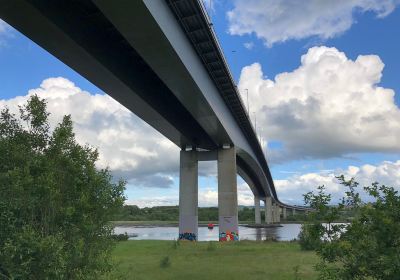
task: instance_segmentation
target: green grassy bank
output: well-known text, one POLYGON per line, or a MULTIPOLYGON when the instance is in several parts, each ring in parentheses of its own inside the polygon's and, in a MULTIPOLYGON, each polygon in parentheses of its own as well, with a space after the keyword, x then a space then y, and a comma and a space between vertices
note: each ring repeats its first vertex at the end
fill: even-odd
POLYGON ((285 279, 316 279, 316 275, 312 267, 317 261, 317 256, 312 252, 301 251, 298 243, 282 242, 266 242, 244 241, 234 243, 202 242, 193 243, 187 242, 181 242, 177 244, 171 241, 127 241, 118 243, 113 253, 115 261, 115 270, 109 279, 150 279, 154 280, 161 279, 231 279, 270 279, 274 280, 285 279))

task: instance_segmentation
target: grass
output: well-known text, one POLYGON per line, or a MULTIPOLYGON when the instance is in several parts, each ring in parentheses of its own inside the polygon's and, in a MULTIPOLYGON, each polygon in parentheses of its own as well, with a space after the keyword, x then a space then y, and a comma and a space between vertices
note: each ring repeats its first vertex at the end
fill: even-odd
POLYGON ((299 245, 293 242, 266 242, 244 241, 234 243, 202 242, 193 243, 189 242, 164 241, 143 240, 139 241, 127 241, 118 243, 113 253, 116 265, 115 270, 109 279, 150 279, 154 280, 161 279, 189 279, 193 280, 198 279, 256 279, 270 279, 274 280, 287 279, 316 279, 316 274, 313 269, 313 265, 318 261, 317 256, 312 252, 301 251, 299 245))

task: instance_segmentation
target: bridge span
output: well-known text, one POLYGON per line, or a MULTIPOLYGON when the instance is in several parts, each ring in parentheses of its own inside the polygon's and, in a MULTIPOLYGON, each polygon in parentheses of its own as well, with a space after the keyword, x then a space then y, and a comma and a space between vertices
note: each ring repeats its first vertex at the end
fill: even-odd
POLYGON ((180 187, 179 195, 180 215, 179 228, 180 238, 197 238, 198 216, 198 161, 216 160, 218 164, 218 198, 220 239, 238 239, 237 179, 236 174, 240 175, 250 187, 255 196, 255 222, 261 225, 260 200, 265 202, 265 224, 279 223, 281 215, 286 216, 286 209, 304 211, 304 207, 287 205, 279 200, 266 159, 232 76, 201 0, 57 0, 0 0, 0 17, 33 41, 76 71, 141 118, 181 148, 180 157, 180 187))

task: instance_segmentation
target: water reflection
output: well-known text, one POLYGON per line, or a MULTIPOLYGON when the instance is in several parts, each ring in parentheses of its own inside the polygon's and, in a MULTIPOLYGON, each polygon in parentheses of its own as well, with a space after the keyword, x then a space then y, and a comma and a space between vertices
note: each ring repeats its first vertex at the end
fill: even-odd
MULTIPOLYGON (((287 241, 295 239, 299 235, 301 224, 283 224, 282 227, 264 228, 248 228, 243 226, 239 226, 239 230, 240 240, 255 240, 260 241, 268 239, 275 239, 281 241, 287 241)), ((116 234, 126 233, 130 235, 134 234, 138 235, 129 239, 136 240, 173 240, 178 238, 178 227, 141 227, 129 226, 123 227, 119 226, 114 229, 116 234)), ((216 226, 211 230, 206 227, 199 227, 198 232, 199 241, 218 241, 218 226, 216 226)))

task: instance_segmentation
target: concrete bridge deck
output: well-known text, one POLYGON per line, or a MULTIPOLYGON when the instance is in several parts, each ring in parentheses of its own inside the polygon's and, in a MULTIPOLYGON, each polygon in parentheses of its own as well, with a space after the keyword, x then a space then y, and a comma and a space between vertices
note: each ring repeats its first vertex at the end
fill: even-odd
POLYGON ((281 215, 286 216, 286 209, 304 211, 303 207, 286 205, 279 200, 266 159, 246 110, 241 99, 218 41, 201 1, 195 0, 120 0, 116 1, 102 0, 0 0, 0 17, 42 47, 90 81, 148 123, 181 148, 180 183, 180 232, 184 239, 186 233, 192 236, 197 234, 197 173, 198 160, 218 160, 218 193, 220 233, 222 238, 235 239, 237 235, 237 173, 248 183, 255 196, 256 222, 260 223, 260 200, 265 201, 266 223, 278 222, 281 215))

